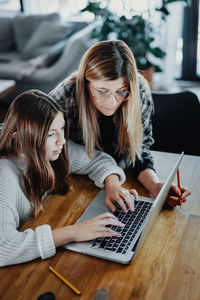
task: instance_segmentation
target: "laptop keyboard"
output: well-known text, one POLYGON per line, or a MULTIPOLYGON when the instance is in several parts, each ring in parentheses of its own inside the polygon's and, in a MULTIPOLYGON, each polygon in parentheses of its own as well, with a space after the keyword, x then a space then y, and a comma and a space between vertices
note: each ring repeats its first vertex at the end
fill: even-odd
POLYGON ((128 250, 130 245, 137 234, 140 233, 147 216, 153 203, 144 201, 136 201, 135 204, 135 208, 134 212, 128 211, 127 213, 123 212, 120 206, 118 204, 114 214, 119 220, 121 223, 125 224, 124 229, 116 226, 108 226, 113 230, 121 234, 121 238, 114 237, 98 238, 92 241, 91 246, 96 249, 104 250, 121 254, 126 254, 127 250, 128 250))

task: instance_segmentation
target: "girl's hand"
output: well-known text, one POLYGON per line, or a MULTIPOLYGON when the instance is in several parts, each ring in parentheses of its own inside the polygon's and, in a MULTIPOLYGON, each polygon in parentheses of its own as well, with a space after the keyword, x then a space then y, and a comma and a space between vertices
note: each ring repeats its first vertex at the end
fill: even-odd
MULTIPOLYGON (((181 192, 176 184, 172 184, 166 200, 167 204, 171 206, 171 207, 180 206, 182 202, 186 202, 187 201, 187 197, 191 194, 191 191, 185 187, 181 187, 181 192)), ((158 194, 164 183, 157 183, 157 194, 158 194)), ((155 193, 154 197, 158 196, 155 193)))
POLYGON ((118 176, 116 175, 111 175, 106 178, 105 183, 106 191, 106 195, 105 202, 108 208, 113 212, 115 212, 116 208, 114 204, 116 202, 119 204, 124 212, 128 212, 125 204, 126 203, 128 207, 132 212, 134 209, 134 199, 138 201, 138 194, 136 190, 135 189, 127 190, 121 187, 118 176))
POLYGON ((100 215, 92 219, 84 221, 80 223, 69 226, 67 227, 70 227, 70 233, 72 241, 78 242, 90 240, 95 239, 99 237, 109 237, 113 236, 117 237, 121 237, 120 233, 114 231, 110 228, 106 226, 111 225, 117 226, 123 228, 124 226, 125 225, 118 221, 117 217, 116 217, 112 214, 108 212, 105 213, 100 215))

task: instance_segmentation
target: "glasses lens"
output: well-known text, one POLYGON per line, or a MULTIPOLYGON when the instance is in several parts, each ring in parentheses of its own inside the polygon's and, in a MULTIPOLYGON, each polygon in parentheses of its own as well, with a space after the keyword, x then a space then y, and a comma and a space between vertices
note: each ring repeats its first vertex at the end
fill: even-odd
POLYGON ((121 92, 117 92, 115 95, 116 100, 120 102, 127 100, 128 100, 128 98, 130 94, 130 92, 128 91, 119 91, 121 92))
MULTIPOLYGON (((98 90, 94 87, 92 86, 93 91, 92 94, 94 96, 98 98, 99 100, 104 101, 108 100, 112 95, 112 93, 108 91, 102 91, 98 90)), ((128 91, 120 91, 116 93, 115 92, 114 96, 117 102, 122 102, 128 100, 128 98, 130 94, 130 92, 128 91)))

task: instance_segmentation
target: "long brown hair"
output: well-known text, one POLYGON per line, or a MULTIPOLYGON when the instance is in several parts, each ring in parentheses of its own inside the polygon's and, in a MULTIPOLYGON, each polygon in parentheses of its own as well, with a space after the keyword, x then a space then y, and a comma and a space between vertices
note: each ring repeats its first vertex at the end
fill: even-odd
POLYGON ((99 42, 91 47, 84 55, 81 60, 77 75, 76 84, 77 85, 76 94, 79 111, 79 121, 83 133, 83 137, 87 152, 90 155, 96 147, 100 148, 98 140, 99 136, 99 129, 96 109, 89 99, 88 88, 88 83, 91 81, 98 81, 114 80, 123 77, 129 85, 130 95, 128 101, 123 102, 115 114, 114 120, 119 127, 118 144, 119 153, 127 150, 130 163, 134 163, 136 154, 140 157, 141 153, 142 137, 142 126, 140 100, 139 91, 138 74, 134 56, 126 43, 120 40, 116 40, 114 41, 105 41, 99 42))
MULTIPOLYGON (((51 162, 46 158, 45 151, 45 147, 49 129, 57 113, 62 110, 52 98, 37 90, 32 90, 20 94, 12 103, 8 111, 5 119, 5 123, 0 136, 0 158, 23 155, 27 165, 26 173, 22 175, 24 182, 26 196, 34 205, 34 211, 35 217, 43 209, 42 198, 45 192, 50 191, 53 193, 63 194, 68 191, 68 183, 69 163, 66 146, 64 147, 59 157, 56 161, 51 162)), ((65 138, 67 141, 68 135, 68 130, 65 128, 65 138)))

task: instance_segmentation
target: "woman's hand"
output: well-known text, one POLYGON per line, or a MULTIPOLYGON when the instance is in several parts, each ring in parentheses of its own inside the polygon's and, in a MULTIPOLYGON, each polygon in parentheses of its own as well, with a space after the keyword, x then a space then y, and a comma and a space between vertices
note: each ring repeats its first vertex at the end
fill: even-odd
POLYGON ((116 208, 114 204, 116 201, 121 207, 124 212, 128 212, 125 204, 126 203, 128 207, 131 211, 134 211, 134 199, 138 201, 138 194, 136 190, 135 189, 127 190, 121 187, 118 176, 113 174, 113 175, 108 176, 105 181, 106 193, 106 195, 105 202, 108 208, 113 212, 117 209, 116 208))
MULTIPOLYGON (((171 207, 180 206, 182 202, 186 202, 187 201, 187 197, 191 194, 191 191, 185 187, 181 187, 181 192, 176 184, 172 184, 166 200, 167 204, 171 206, 171 207)), ((162 187, 164 183, 159 182, 158 184, 157 182, 157 189, 156 187, 157 193, 154 195, 152 196, 156 197, 162 187)))

